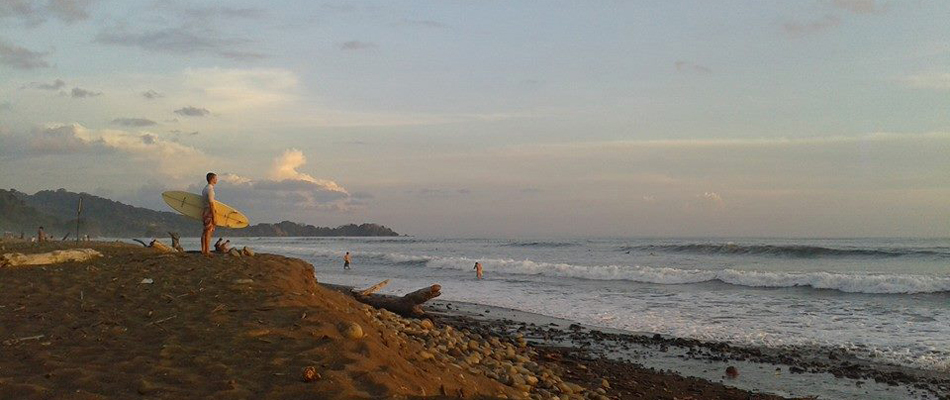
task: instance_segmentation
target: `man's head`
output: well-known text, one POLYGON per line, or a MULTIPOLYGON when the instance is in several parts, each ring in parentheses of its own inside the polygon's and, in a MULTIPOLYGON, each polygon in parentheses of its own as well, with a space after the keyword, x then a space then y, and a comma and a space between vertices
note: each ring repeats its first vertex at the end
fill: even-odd
POLYGON ((39 230, 43 230, 44 229, 41 225, 39 228, 39 230))
POLYGON ((206 174, 206 179, 208 183, 212 184, 216 184, 217 180, 217 176, 215 173, 211 172, 210 172, 206 174))

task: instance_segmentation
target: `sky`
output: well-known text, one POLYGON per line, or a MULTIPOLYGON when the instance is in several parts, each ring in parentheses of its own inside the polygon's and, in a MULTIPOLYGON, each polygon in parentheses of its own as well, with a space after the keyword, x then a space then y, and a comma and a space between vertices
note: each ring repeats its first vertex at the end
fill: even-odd
POLYGON ((219 173, 218 199, 245 212, 253 223, 289 220, 325 226, 374 221, 409 235, 463 237, 867 237, 950 237, 950 2, 918 0, 686 1, 367 1, 194 2, 162 0, 0 0, 0 187, 28 192, 60 188, 91 193, 151 209, 168 210, 159 196, 165 190, 201 191, 206 171, 219 173))

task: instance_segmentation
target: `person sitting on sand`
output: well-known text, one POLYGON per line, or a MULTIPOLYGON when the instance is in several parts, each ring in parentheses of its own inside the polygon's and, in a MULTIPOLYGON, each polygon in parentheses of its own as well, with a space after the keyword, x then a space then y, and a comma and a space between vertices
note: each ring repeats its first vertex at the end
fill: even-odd
POLYGON ((479 263, 481 262, 476 262, 473 269, 475 269, 476 273, 477 279, 482 279, 483 273, 483 269, 481 264, 479 263))
POLYGON ((221 244, 221 250, 223 253, 227 253, 231 248, 230 247, 230 240, 225 240, 225 242, 221 244))
POLYGON ((49 240, 42 226, 40 226, 38 230, 37 240, 39 243, 43 243, 49 240))
POLYGON ((346 254, 344 256, 344 269, 346 270, 350 269, 351 258, 350 253, 351 252, 346 252, 346 254))
POLYGON ((203 231, 201 241, 201 251, 203 255, 210 257, 210 241, 214 232, 216 223, 215 210, 215 199, 214 186, 217 182, 216 173, 210 172, 206 176, 207 184, 202 192, 203 214, 202 212, 203 231))
POLYGON ((214 248, 216 252, 223 252, 222 247, 223 241, 224 239, 223 238, 219 238, 214 245, 214 248))

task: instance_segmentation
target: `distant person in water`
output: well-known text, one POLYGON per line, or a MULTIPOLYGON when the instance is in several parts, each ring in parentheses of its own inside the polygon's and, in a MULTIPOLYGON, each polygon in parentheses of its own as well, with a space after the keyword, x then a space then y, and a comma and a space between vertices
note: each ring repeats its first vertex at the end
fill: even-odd
POLYGON ((206 176, 207 184, 202 192, 203 214, 202 212, 203 232, 201 242, 201 251, 203 255, 210 257, 210 241, 214 232, 216 223, 215 210, 215 199, 214 186, 217 182, 216 173, 210 172, 206 176))
POLYGON ((483 270, 482 266, 480 262, 476 262, 473 269, 476 271, 476 276, 478 280, 482 279, 483 274, 483 270))
POLYGON ((39 243, 43 243, 47 241, 48 239, 43 227, 41 225, 38 230, 37 240, 39 243))
POLYGON ((350 252, 346 252, 346 253, 343 258, 344 260, 344 269, 346 270, 350 269, 350 268, 351 259, 350 252))

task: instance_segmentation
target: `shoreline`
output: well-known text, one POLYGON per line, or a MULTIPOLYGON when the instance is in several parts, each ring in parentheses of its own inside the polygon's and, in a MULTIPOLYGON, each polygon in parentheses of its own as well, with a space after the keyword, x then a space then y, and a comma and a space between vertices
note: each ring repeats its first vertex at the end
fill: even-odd
POLYGON ((522 334, 533 345, 571 354, 575 359, 602 362, 615 369, 634 368, 663 371, 747 390, 771 393, 785 397, 854 398, 921 398, 950 399, 950 379, 936 371, 920 370, 889 364, 876 364, 848 357, 827 348, 804 349, 800 348, 778 349, 763 347, 748 347, 647 333, 640 333, 579 324, 574 321, 511 309, 465 302, 434 300, 429 308, 443 322, 461 326, 473 326, 480 330, 500 335, 522 334), (740 375, 735 378, 726 377, 725 370, 729 366, 737 367, 740 375))
MULTIPOLYGON (((97 260, 38 266, 1 268, 0 338, 10 357, 0 361, 0 397, 58 398, 79 389, 89 399, 147 395, 157 398, 179 398, 186 388, 207 397, 259 396, 290 398, 307 393, 336 393, 333 398, 411 396, 483 398, 678 398, 775 399, 810 396, 815 392, 765 390, 764 380, 794 380, 800 389, 802 376, 841 382, 851 380, 808 371, 822 366, 793 359, 776 375, 771 368, 785 360, 755 349, 738 349, 727 345, 585 327, 566 320, 471 303, 432 301, 426 304, 432 322, 403 318, 372 308, 338 293, 340 286, 319 283, 312 265, 300 259, 260 253, 252 257, 216 256, 210 260, 193 253, 164 253, 138 246, 101 242, 32 244, 0 241, 2 253, 20 251, 31 253, 80 247, 94 247, 105 255, 97 260), (299 378, 302 367, 315 368, 323 377, 309 384, 299 378), (359 337, 350 340, 341 326, 352 323, 362 327, 359 337), (736 379, 722 378, 726 365, 739 367, 736 379), (796 364, 804 373, 791 371, 796 364)), ((891 380, 858 384, 861 393, 884 393, 892 382, 902 386, 904 376, 883 375, 891 380)), ((902 392, 893 388, 896 398, 939 398, 923 390, 902 392)), ((936 380, 928 390, 944 390, 946 380, 936 380)))

